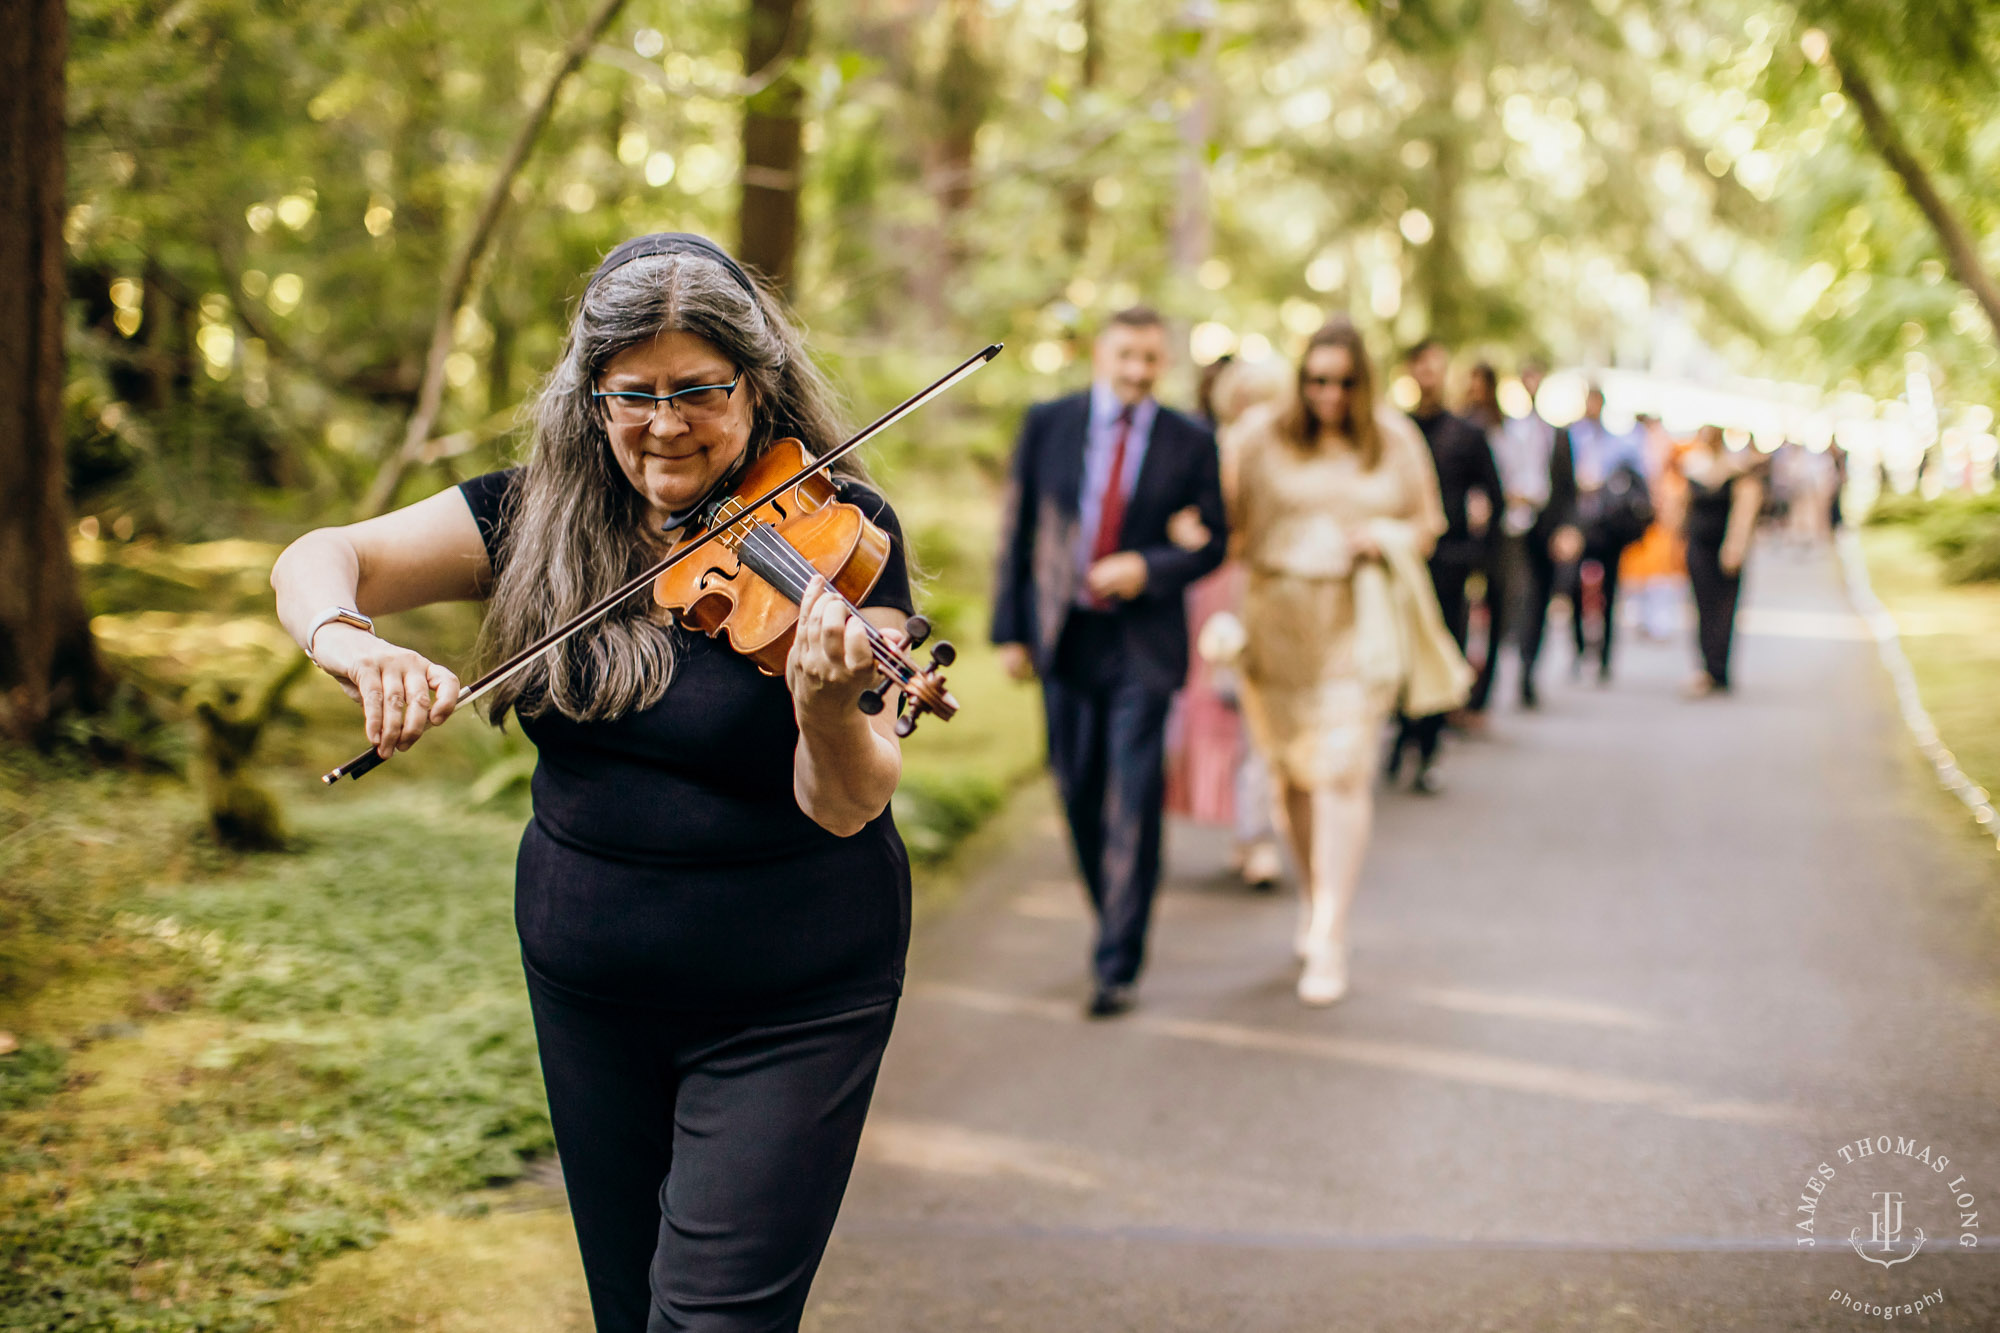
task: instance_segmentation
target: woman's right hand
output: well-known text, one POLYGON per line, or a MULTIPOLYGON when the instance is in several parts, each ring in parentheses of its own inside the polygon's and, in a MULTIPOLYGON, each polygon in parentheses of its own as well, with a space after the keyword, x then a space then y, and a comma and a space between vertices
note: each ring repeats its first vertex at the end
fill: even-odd
POLYGON ((456 708, 461 686, 455 673, 415 652, 352 626, 330 622, 314 635, 313 654, 320 667, 335 679, 349 696, 363 704, 366 736, 381 757, 409 748, 430 727, 444 722, 456 708))

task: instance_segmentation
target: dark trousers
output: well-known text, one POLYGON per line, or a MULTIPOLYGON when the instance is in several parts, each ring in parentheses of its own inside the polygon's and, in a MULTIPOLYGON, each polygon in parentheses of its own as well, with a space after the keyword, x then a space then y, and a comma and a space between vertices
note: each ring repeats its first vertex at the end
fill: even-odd
MULTIPOLYGON (((1465 589, 1470 575, 1484 564, 1483 557, 1450 553, 1434 555, 1429 562, 1431 578, 1443 621, 1459 649, 1463 651, 1468 640, 1471 604, 1465 589)), ((1406 747, 1415 746, 1421 764, 1427 766, 1434 760, 1447 715, 1437 714, 1414 718, 1398 712, 1398 731, 1392 752, 1391 769, 1398 767, 1406 747)), ((1489 669, 1493 654, 1489 651, 1489 669)))
MULTIPOLYGON (((1467 708, 1476 714, 1487 708, 1505 637, 1517 618, 1516 604, 1520 596, 1521 537, 1503 536, 1492 544, 1484 566, 1486 587, 1483 601, 1487 612, 1486 652, 1468 696, 1467 708)), ((1468 631, 1457 636, 1462 650, 1469 636, 1469 613, 1468 609, 1468 631)))
POLYGON ((1729 684, 1728 671, 1734 624, 1742 581, 1740 570, 1732 575, 1723 570, 1720 559, 1720 543, 1710 545, 1690 542, 1686 549, 1686 563, 1697 616, 1697 639, 1704 669, 1716 685, 1727 688, 1729 684))
POLYGON ((763 1025, 596 1004, 530 973, 529 990, 557 1145, 598 1333, 766 1333, 795 1330, 843 1196, 897 1004, 892 1000, 822 1018, 763 1025))
POLYGON ((1165 726, 1172 696, 1133 680, 1115 616, 1078 612, 1071 616, 1057 653, 1057 670, 1044 683, 1050 763, 1063 801, 1077 860, 1100 925, 1092 965, 1099 985, 1125 985, 1135 981, 1143 964, 1147 928, 1160 873, 1165 777, 1165 726))
POLYGON ((1548 539, 1537 531, 1526 536, 1523 551, 1524 585, 1516 629, 1522 672, 1524 692, 1531 687, 1545 633, 1548 607, 1557 588, 1559 568, 1548 548, 1548 539))
MULTIPOLYGON (((1618 569, 1625 546, 1587 542, 1581 560, 1600 564, 1601 574, 1602 621, 1598 653, 1601 673, 1609 674, 1617 622, 1618 569)), ((1565 591, 1570 600, 1572 632, 1577 660, 1581 663, 1587 650, 1586 633, 1582 611, 1583 603, 1581 569, 1579 565, 1565 581, 1565 591)))

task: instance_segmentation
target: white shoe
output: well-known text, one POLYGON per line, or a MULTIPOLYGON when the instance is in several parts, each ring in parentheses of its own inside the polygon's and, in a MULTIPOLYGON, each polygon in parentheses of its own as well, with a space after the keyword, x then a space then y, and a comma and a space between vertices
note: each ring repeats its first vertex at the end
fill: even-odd
POLYGON ((1300 1002, 1312 1006, 1328 1006, 1342 999, 1348 991, 1349 985, 1345 945, 1330 942, 1308 951, 1305 967, 1298 982, 1297 992, 1300 1002))
POLYGON ((1240 868, 1240 874, 1246 885, 1255 889, 1268 890, 1275 888, 1283 877, 1283 862, 1276 846, 1268 842, 1261 842, 1249 849, 1240 868))

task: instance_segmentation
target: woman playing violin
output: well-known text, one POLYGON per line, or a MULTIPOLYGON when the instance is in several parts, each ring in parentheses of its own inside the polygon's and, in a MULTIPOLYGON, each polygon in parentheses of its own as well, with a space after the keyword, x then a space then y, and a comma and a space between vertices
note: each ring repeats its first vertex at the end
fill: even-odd
MULTIPOLYGON (((517 860, 516 917, 557 1144, 599 1331, 794 1329, 840 1204, 900 992, 909 921, 908 859, 887 808, 901 771, 893 708, 868 716, 856 704, 877 678, 867 633, 842 600, 813 580, 781 679, 765 675, 725 642, 682 629, 640 596, 487 696, 495 723, 511 711, 539 750, 530 821, 517 860)), ((719 248, 698 237, 664 233, 619 246, 592 277, 538 405, 533 453, 524 467, 487 475, 380 518, 308 534, 285 551, 272 572, 280 619, 302 647, 362 705, 368 739, 381 755, 408 748, 453 711, 461 686, 451 671, 364 628, 365 617, 450 599, 487 599, 483 649, 497 659, 517 651, 658 559, 673 539, 662 532, 783 436, 823 455, 841 439, 829 392, 781 305, 719 248)), ((894 550, 860 613, 880 626, 900 626, 913 608, 899 525, 881 496, 840 465, 837 494, 890 534, 894 550)))

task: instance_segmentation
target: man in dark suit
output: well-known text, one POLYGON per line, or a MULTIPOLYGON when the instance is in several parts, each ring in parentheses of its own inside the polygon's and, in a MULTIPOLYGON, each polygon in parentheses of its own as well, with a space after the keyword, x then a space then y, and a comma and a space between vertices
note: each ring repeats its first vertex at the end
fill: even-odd
MULTIPOLYGON (((1482 429, 1445 407, 1445 394, 1451 358, 1449 350, 1436 339, 1427 338, 1414 345, 1406 355, 1406 365, 1419 391, 1419 401, 1410 416, 1426 438, 1435 467, 1447 529, 1438 539, 1429 560, 1431 579, 1444 622, 1462 652, 1469 632, 1468 578, 1490 564, 1494 532, 1492 519, 1501 510, 1502 490, 1492 450, 1482 429)), ((1445 714, 1416 718, 1403 717, 1387 764, 1390 779, 1397 777, 1406 748, 1415 746, 1419 764, 1411 785, 1413 791, 1432 795, 1441 789, 1434 763, 1445 714)))
POLYGON ((1022 426, 1004 507, 992 636, 1015 678, 1041 677, 1051 758, 1077 857, 1099 923, 1090 1015, 1105 1018, 1130 1008, 1159 872, 1165 781, 1164 748, 1167 707, 1188 672, 1188 637, 1183 592, 1224 559, 1226 531, 1216 446, 1211 431, 1154 400, 1153 389, 1167 361, 1167 331, 1158 313, 1139 307, 1116 314, 1095 342, 1090 390, 1030 408, 1022 426), (1169 521, 1190 508, 1200 520, 1176 524, 1186 548, 1169 537, 1169 521))
MULTIPOLYGON (((1577 492, 1573 455, 1568 428, 1558 428, 1543 419, 1537 406, 1506 424, 1509 465, 1502 468, 1507 488, 1510 521, 1523 535, 1527 574, 1518 633, 1521 668, 1520 701, 1526 710, 1539 707, 1535 677, 1549 606, 1561 568, 1576 561, 1582 553, 1584 539, 1575 524, 1577 492)), ((1538 362, 1523 365, 1520 378, 1532 401, 1546 374, 1538 362)))

